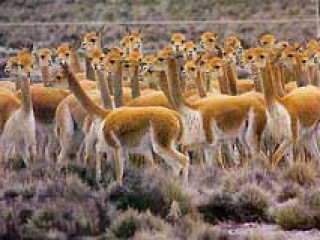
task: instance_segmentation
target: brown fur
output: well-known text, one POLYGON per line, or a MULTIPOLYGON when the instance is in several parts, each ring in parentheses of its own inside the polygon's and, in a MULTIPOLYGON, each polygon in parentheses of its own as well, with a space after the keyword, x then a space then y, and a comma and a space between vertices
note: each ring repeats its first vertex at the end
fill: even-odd
MULTIPOLYGON (((109 111, 103 110, 93 103, 80 86, 74 75, 67 66, 63 66, 68 78, 70 88, 86 110, 104 120, 103 125, 103 137, 108 146, 112 147, 117 151, 121 151, 122 148, 126 148, 134 146, 139 146, 145 133, 150 132, 152 128, 155 143, 158 147, 157 149, 162 149, 177 160, 185 169, 188 168, 188 162, 185 162, 187 159, 171 149, 173 145, 172 144, 178 140, 181 135, 182 128, 181 130, 179 115, 173 111, 165 108, 156 107, 140 108, 133 108, 125 107, 109 111)), ((122 184, 123 165, 120 163, 125 160, 118 156, 117 169, 117 181, 122 184)), ((101 165, 100 160, 97 160, 97 168, 100 169, 101 165)), ((162 150, 158 151, 162 154, 162 150)))
MULTIPOLYGON (((45 125, 53 123, 55 118, 55 113, 56 109, 60 102, 70 94, 70 92, 66 90, 49 88, 38 86, 33 86, 35 87, 31 87, 31 94, 33 106, 33 109, 36 121, 45 125)), ((21 98, 21 92, 19 92, 17 97, 21 98)))

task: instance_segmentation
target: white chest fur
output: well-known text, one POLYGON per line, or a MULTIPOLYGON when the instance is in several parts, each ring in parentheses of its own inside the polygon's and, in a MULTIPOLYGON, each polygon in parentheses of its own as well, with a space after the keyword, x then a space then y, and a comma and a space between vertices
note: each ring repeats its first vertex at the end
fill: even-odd
POLYGON ((29 142, 31 142, 35 141, 35 121, 33 112, 29 113, 31 114, 26 114, 19 109, 15 112, 12 115, 8 120, 5 125, 4 130, 2 136, 2 140, 6 142, 6 143, 13 142, 17 142, 22 139, 24 139, 29 142))
POLYGON ((184 132, 182 140, 183 144, 188 145, 200 144, 204 144, 205 142, 205 137, 203 125, 203 120, 201 115, 199 112, 192 109, 186 107, 182 107, 180 112, 184 126, 184 132))
POLYGON ((284 106, 279 103, 275 103, 272 107, 268 109, 267 113, 268 121, 268 129, 271 133, 273 137, 277 140, 287 139, 291 139, 292 138, 291 125, 291 121, 290 116, 288 112, 284 106))

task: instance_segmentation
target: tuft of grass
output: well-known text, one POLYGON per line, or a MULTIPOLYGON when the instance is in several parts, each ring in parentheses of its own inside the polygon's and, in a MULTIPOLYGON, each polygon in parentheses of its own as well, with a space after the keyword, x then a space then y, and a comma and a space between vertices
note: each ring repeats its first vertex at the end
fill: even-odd
POLYGON ((149 169, 144 171, 138 170, 129 170, 126 174, 124 181, 124 185, 120 187, 118 186, 111 189, 109 199, 116 204, 118 209, 125 210, 132 208, 140 211, 144 211, 148 209, 153 213, 160 216, 165 217, 169 214, 172 202, 176 202, 182 215, 188 214, 194 210, 191 204, 190 196, 182 189, 178 180, 165 174, 164 170, 156 169, 149 169))
POLYGON ((273 219, 275 223, 279 225, 283 228, 287 230, 298 229, 304 229, 302 230, 314 228, 313 227, 315 226, 315 221, 314 217, 310 212, 308 208, 300 201, 297 199, 293 199, 281 204, 280 204, 273 209, 271 214, 273 219))
POLYGON ((270 195, 264 190, 256 184, 247 184, 241 188, 241 190, 236 196, 236 200, 239 211, 239 215, 240 221, 244 222, 249 221, 249 222, 256 221, 267 221, 268 212, 267 212, 272 201, 270 195))
POLYGON ((300 162, 295 162, 287 168, 285 169, 284 176, 285 179, 297 184, 302 185, 312 185, 316 182, 317 174, 317 170, 316 166, 312 163, 300 162))
POLYGON ((302 198, 303 202, 310 210, 314 216, 315 222, 316 222, 315 224, 317 228, 320 228, 320 188, 316 188, 309 191, 306 191, 302 198))
POLYGON ((212 194, 212 195, 210 199, 207 203, 203 204, 198 207, 199 212, 203 214, 204 220, 211 223, 216 223, 220 221, 233 220, 237 220, 237 208, 233 194, 227 192, 217 191, 212 194))
POLYGON ((286 183, 283 187, 282 185, 281 187, 277 193, 277 201, 281 203, 282 203, 289 200, 297 197, 301 195, 302 190, 300 185, 295 183, 290 183, 286 183))
POLYGON ((242 186, 249 183, 253 183, 258 185, 265 189, 272 190, 274 187, 274 181, 275 181, 277 177, 273 172, 269 172, 266 170, 258 168, 250 169, 252 168, 240 168, 242 169, 237 169, 229 172, 222 177, 222 190, 234 193, 239 192, 242 186))
POLYGON ((156 233, 166 232, 169 233, 171 229, 163 220, 157 217, 153 216, 150 212, 144 213, 139 213, 134 210, 130 209, 117 216, 115 220, 112 223, 105 236, 106 239, 130 239, 134 237, 136 233, 144 231, 148 232, 149 231, 156 233))
POLYGON ((31 221, 34 225, 36 228, 48 230, 52 227, 53 227, 54 223, 55 222, 57 217, 55 212, 52 208, 48 207, 49 208, 43 208, 36 211, 35 212, 32 217, 31 220, 31 221))
POLYGON ((66 177, 66 185, 64 191, 64 196, 67 200, 74 201, 85 201, 88 196, 89 189, 88 188, 76 175, 71 174, 66 177))
POLYGON ((303 200, 304 202, 311 210, 316 211, 320 213, 320 188, 316 188, 305 192, 305 194, 303 196, 303 200))

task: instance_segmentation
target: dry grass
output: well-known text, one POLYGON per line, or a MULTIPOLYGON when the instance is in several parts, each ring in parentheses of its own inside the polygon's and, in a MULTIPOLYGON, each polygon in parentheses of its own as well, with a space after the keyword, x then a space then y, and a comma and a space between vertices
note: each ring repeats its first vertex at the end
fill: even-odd
POLYGON ((284 175, 285 179, 290 181, 294 183, 297 183, 301 185, 312 185, 316 182, 317 178, 317 168, 314 163, 310 162, 309 163, 303 162, 297 162, 292 164, 292 165, 285 169, 284 175))
POLYGON ((315 227, 315 221, 314 217, 307 207, 301 203, 302 202, 298 199, 292 199, 282 204, 278 205, 273 209, 273 213, 272 215, 275 222, 283 228, 288 230, 297 229, 310 229, 314 227, 315 227))

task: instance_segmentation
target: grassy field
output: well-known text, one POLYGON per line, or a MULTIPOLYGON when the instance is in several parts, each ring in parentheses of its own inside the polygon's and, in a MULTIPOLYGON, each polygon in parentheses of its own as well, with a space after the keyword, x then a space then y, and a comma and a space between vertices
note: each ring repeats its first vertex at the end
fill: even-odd
POLYGON ((39 159, 33 163, 29 169, 24 168, 18 160, 13 160, 1 170, 0 187, 0 239, 7 239, 164 239, 299 239, 300 233, 312 239, 320 234, 316 229, 320 228, 320 211, 319 166, 313 163, 298 163, 273 171, 256 166, 222 169, 215 166, 210 167, 197 164, 192 165, 188 184, 183 184, 177 179, 163 166, 153 169, 135 166, 138 164, 129 163, 126 168, 123 187, 114 184, 113 168, 111 163, 105 163, 102 183, 97 184, 94 179, 94 169, 83 167, 81 163, 71 162, 59 170, 52 162, 39 159))

